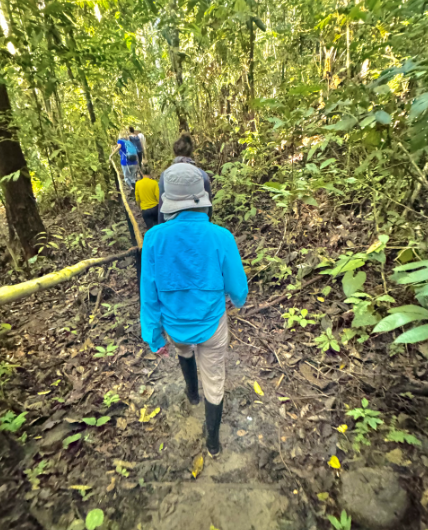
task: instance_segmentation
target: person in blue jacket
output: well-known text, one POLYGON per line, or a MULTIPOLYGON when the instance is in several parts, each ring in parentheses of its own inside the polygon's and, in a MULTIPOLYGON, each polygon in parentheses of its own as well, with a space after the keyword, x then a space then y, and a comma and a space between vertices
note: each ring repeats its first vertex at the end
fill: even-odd
POLYGON ((128 153, 127 146, 129 143, 129 137, 126 131, 122 131, 119 136, 117 143, 117 147, 113 150, 112 155, 114 155, 118 150, 120 154, 120 160, 125 182, 129 187, 135 190, 136 181, 139 170, 138 154, 135 147, 135 155, 128 153))
POLYGON ((229 338, 226 308, 226 297, 237 307, 243 307, 248 293, 247 280, 236 243, 232 234, 226 229, 209 222, 208 213, 211 203, 200 172, 194 165, 186 163, 176 163, 165 171, 162 210, 167 222, 156 226, 146 233, 142 253, 141 296, 141 327, 143 340, 148 343, 153 352, 163 353, 168 348, 164 334, 175 347, 186 384, 186 394, 191 404, 197 405, 199 401, 197 364, 201 376, 205 399, 205 409, 207 432, 207 448, 210 455, 216 457, 220 452, 219 432, 222 414, 225 376, 225 359, 229 344, 229 338))
MULTIPOLYGON (((175 157, 172 163, 174 164, 181 163, 188 163, 196 166, 195 161, 191 158, 193 153, 194 146, 193 141, 189 133, 183 132, 180 137, 173 145, 173 149, 175 157)), ((162 195, 164 192, 164 172, 160 175, 159 185, 160 197, 158 219, 158 223, 160 224, 165 222, 165 218, 162 212, 162 195)), ((209 175, 199 167, 199 171, 202 176, 205 190, 208 194, 210 202, 212 200, 211 183, 209 175)), ((208 212, 209 218, 211 221, 212 213, 212 206, 210 206, 208 212)))

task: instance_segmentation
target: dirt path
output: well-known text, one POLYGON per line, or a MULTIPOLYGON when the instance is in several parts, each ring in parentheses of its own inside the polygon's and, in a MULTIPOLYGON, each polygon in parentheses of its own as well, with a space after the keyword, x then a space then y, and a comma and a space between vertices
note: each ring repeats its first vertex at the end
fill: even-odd
MULTIPOLYGON (((226 369, 227 373, 223 421, 221 429, 222 457, 215 461, 207 455, 203 431, 204 416, 203 391, 200 383, 201 403, 196 407, 189 405, 184 393, 185 386, 174 349, 170 348, 170 357, 158 360, 156 371, 160 379, 154 383, 150 407, 160 407, 169 433, 155 466, 148 460, 145 465, 145 487, 153 492, 148 496, 147 514, 141 518, 137 517, 133 525, 141 523, 143 529, 164 530, 184 529, 193 530, 209 529, 211 525, 222 530, 298 530, 302 528, 296 510, 295 498, 297 485, 294 479, 287 480, 283 478, 284 464, 278 450, 281 438, 280 413, 269 406, 269 399, 257 395, 253 389, 254 382, 259 379, 259 370, 241 361, 240 351, 246 350, 235 341, 235 348, 230 348, 226 369), (204 469, 195 481, 191 474, 194 459, 203 454, 204 469), (277 456, 274 463, 271 458, 274 452, 277 456), (159 474, 165 473, 159 481, 159 474)), ((128 200, 143 234, 146 229, 134 201, 128 200)), ((276 374, 278 383, 282 374, 276 374)))

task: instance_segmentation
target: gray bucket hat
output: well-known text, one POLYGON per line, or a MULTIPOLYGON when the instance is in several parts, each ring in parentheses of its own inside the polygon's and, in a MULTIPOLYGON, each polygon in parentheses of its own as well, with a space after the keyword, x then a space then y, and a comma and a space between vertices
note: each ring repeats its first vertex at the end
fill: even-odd
POLYGON ((193 208, 204 208, 212 206, 208 194, 204 188, 204 181, 200 170, 192 164, 184 163, 180 163, 171 165, 164 173, 164 187, 165 191, 162 195, 163 203, 161 207, 161 213, 170 214, 193 208))

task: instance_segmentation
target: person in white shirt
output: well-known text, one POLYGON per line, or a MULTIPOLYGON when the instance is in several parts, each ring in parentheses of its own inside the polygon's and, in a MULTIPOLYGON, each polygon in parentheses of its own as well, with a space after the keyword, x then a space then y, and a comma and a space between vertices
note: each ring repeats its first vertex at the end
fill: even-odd
POLYGON ((140 141, 143 148, 143 158, 147 160, 147 150, 146 139, 143 133, 139 130, 137 130, 136 133, 140 141))

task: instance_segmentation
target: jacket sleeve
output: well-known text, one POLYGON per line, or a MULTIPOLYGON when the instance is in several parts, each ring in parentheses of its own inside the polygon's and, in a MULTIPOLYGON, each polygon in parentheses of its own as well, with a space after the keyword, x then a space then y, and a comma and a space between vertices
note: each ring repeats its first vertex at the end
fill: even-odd
POLYGON ((158 220, 158 224, 161 224, 165 222, 164 216, 161 212, 161 208, 163 203, 162 199, 162 195, 164 192, 164 173, 162 173, 160 177, 159 184, 159 199, 158 220))
POLYGON ((225 234, 224 245, 224 257, 222 270, 225 288, 225 294, 230 297, 233 304, 237 307, 242 307, 245 303, 248 292, 248 287, 247 278, 242 263, 237 245, 232 234, 228 230, 225 234))
POLYGON ((142 251, 141 265, 140 296, 141 297, 140 312, 141 331, 143 340, 148 343, 152 352, 156 352, 167 343, 162 335, 163 328, 161 321, 161 314, 157 288, 155 281, 153 253, 153 248, 150 244, 149 235, 146 235, 142 251))

